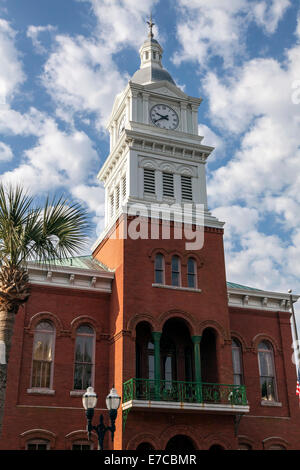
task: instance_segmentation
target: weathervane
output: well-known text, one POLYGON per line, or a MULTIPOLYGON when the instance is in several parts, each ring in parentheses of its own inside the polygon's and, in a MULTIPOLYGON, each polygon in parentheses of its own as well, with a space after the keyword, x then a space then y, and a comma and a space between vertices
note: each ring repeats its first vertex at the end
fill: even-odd
POLYGON ((147 23, 149 27, 149 32, 148 37, 152 39, 154 35, 153 34, 153 26, 156 24, 152 22, 152 12, 150 15, 150 21, 147 21, 147 23))

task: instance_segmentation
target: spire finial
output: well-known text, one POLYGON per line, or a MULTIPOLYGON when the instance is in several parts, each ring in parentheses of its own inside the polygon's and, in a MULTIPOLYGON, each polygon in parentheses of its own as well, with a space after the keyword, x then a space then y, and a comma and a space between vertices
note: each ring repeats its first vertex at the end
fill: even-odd
POLYGON ((153 34, 153 26, 156 24, 152 22, 152 11, 150 14, 150 21, 147 21, 147 23, 149 27, 149 32, 148 37, 152 39, 154 35, 153 34))

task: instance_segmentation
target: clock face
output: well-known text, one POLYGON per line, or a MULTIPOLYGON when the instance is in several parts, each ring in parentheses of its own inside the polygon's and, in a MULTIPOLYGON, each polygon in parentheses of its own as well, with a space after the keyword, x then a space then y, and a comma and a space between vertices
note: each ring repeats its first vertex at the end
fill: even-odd
POLYGON ((123 131, 125 129, 125 125, 126 117, 127 116, 123 115, 120 121, 118 131, 118 135, 120 135, 123 131))
POLYGON ((161 104, 157 104, 152 107, 150 112, 150 116, 152 123, 158 127, 166 129, 176 129, 179 123, 179 119, 178 115, 172 108, 167 105, 161 104))

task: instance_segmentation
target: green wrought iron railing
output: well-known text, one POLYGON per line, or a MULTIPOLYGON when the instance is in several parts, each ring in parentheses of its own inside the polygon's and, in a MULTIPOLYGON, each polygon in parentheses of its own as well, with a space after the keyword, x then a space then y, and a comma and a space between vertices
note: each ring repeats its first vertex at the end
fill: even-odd
POLYGON ((133 400, 160 401, 199 403, 206 403, 228 405, 247 405, 246 390, 245 386, 241 385, 234 385, 206 383, 175 381, 170 381, 160 380, 160 381, 138 378, 133 378, 123 384, 123 403, 133 400))

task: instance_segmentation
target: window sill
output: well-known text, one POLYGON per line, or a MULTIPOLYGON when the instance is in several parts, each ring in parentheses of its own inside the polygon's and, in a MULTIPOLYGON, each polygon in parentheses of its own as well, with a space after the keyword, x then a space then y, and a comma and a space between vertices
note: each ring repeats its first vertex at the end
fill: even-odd
POLYGON ((282 407, 282 403, 280 402, 264 400, 261 401, 261 406, 278 407, 282 407))
POLYGON ((55 395, 55 390, 50 389, 46 388, 30 388, 32 389, 27 389, 27 393, 30 394, 47 395, 55 395))
POLYGON ((87 390, 74 390, 70 391, 70 396, 73 397, 82 397, 83 395, 86 391, 87 390))
POLYGON ((185 291, 201 293, 202 291, 201 289, 191 288, 187 287, 175 286, 161 284, 153 283, 152 286, 153 287, 157 288, 170 289, 174 290, 185 291))

